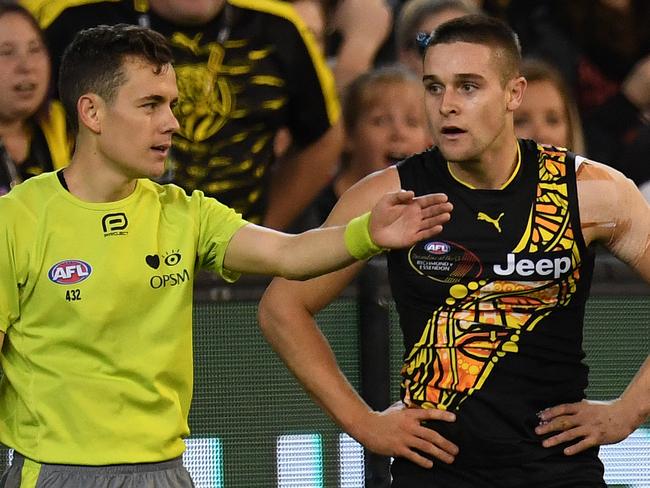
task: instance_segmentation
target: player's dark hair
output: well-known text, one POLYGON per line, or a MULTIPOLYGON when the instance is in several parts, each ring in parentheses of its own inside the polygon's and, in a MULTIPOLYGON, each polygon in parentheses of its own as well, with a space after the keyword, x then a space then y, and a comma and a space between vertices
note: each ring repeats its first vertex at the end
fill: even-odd
POLYGON ((436 45, 460 42, 485 45, 493 49, 502 66, 502 80, 505 81, 519 75, 521 60, 521 47, 517 34, 504 22, 496 18, 481 14, 477 15, 468 15, 451 20, 440 25, 431 34, 418 36, 418 41, 423 58, 429 48, 436 45))

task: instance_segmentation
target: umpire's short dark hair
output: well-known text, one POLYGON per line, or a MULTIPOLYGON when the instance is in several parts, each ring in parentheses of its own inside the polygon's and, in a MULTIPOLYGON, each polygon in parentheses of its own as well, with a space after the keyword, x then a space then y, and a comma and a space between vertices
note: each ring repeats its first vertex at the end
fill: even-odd
POLYGON ((102 25, 80 31, 64 52, 59 72, 58 84, 59 96, 67 113, 71 129, 75 135, 79 130, 76 106, 79 98, 86 93, 95 93, 109 103, 113 101, 119 87, 125 82, 124 61, 127 57, 139 58, 154 65, 158 73, 165 66, 174 60, 167 40, 160 34, 148 28, 125 24, 118 24, 112 26, 102 25))

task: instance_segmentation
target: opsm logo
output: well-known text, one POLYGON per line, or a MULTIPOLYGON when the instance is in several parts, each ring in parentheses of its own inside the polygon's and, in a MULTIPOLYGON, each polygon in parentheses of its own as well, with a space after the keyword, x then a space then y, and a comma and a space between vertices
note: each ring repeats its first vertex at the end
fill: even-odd
POLYGON ((86 262, 79 260, 64 260, 52 266, 48 272, 48 277, 52 282, 63 285, 72 285, 82 282, 90 276, 92 272, 92 267, 86 262))

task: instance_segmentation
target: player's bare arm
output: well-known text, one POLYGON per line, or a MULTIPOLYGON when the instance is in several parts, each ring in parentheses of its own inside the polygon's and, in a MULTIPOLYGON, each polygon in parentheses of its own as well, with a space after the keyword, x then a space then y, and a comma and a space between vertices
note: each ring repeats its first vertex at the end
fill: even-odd
MULTIPOLYGON (((584 161, 578 171, 577 180, 582 231, 587 243, 598 242, 636 271, 645 281, 650 282, 650 207, 633 182, 617 171, 599 163, 584 161)), ((594 446, 619 442, 625 438, 650 417, 650 360, 649 356, 620 397, 614 400, 605 402, 584 401, 577 403, 555 406, 540 413, 540 425, 535 431, 540 435, 554 434, 542 443, 548 448, 565 442, 573 443, 563 451, 569 456, 594 446)))
MULTIPOLYGON (((347 266, 364 254, 365 244, 357 245, 357 239, 351 239, 350 232, 354 224, 356 231, 360 229, 360 222, 351 221, 348 225, 340 225, 311 230, 297 235, 291 235, 249 224, 235 234, 227 249, 224 262, 227 268, 238 272, 276 275, 292 279, 306 279, 347 266), (360 247, 356 252, 352 251, 354 247, 360 247)), ((395 191, 381 196, 373 206, 364 236, 372 241, 371 246, 386 249, 406 247, 439 232, 442 224, 448 220, 451 207, 445 195, 426 195, 414 198, 413 192, 395 191)))
MULTIPOLYGON (((430 419, 454 421, 453 413, 436 410, 406 409, 402 406, 390 408, 383 412, 375 412, 362 400, 340 370, 328 342, 321 333, 314 319, 315 314, 337 297, 363 266, 360 262, 338 271, 304 282, 291 281, 275 278, 264 295, 260 304, 259 315, 261 329, 267 340, 312 397, 345 431, 369 449, 380 454, 404 457, 423 467, 431 467, 432 462, 417 453, 415 449, 429 454, 447 463, 451 463, 458 451, 456 446, 432 430, 422 426, 420 422, 430 419)), ((325 227, 341 225, 373 207, 382 193, 399 189, 399 179, 394 168, 389 168, 363 180, 343 195, 325 223, 325 227)))

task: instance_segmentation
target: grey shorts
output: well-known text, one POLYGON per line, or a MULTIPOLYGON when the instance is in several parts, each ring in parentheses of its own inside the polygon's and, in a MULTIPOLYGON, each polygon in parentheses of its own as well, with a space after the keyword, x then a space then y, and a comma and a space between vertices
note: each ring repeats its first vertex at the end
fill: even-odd
POLYGON ((190 476, 184 467, 180 457, 172 460, 154 463, 109 465, 105 466, 85 466, 38 463, 15 453, 11 466, 0 479, 0 488, 179 488, 195 488, 190 476))

